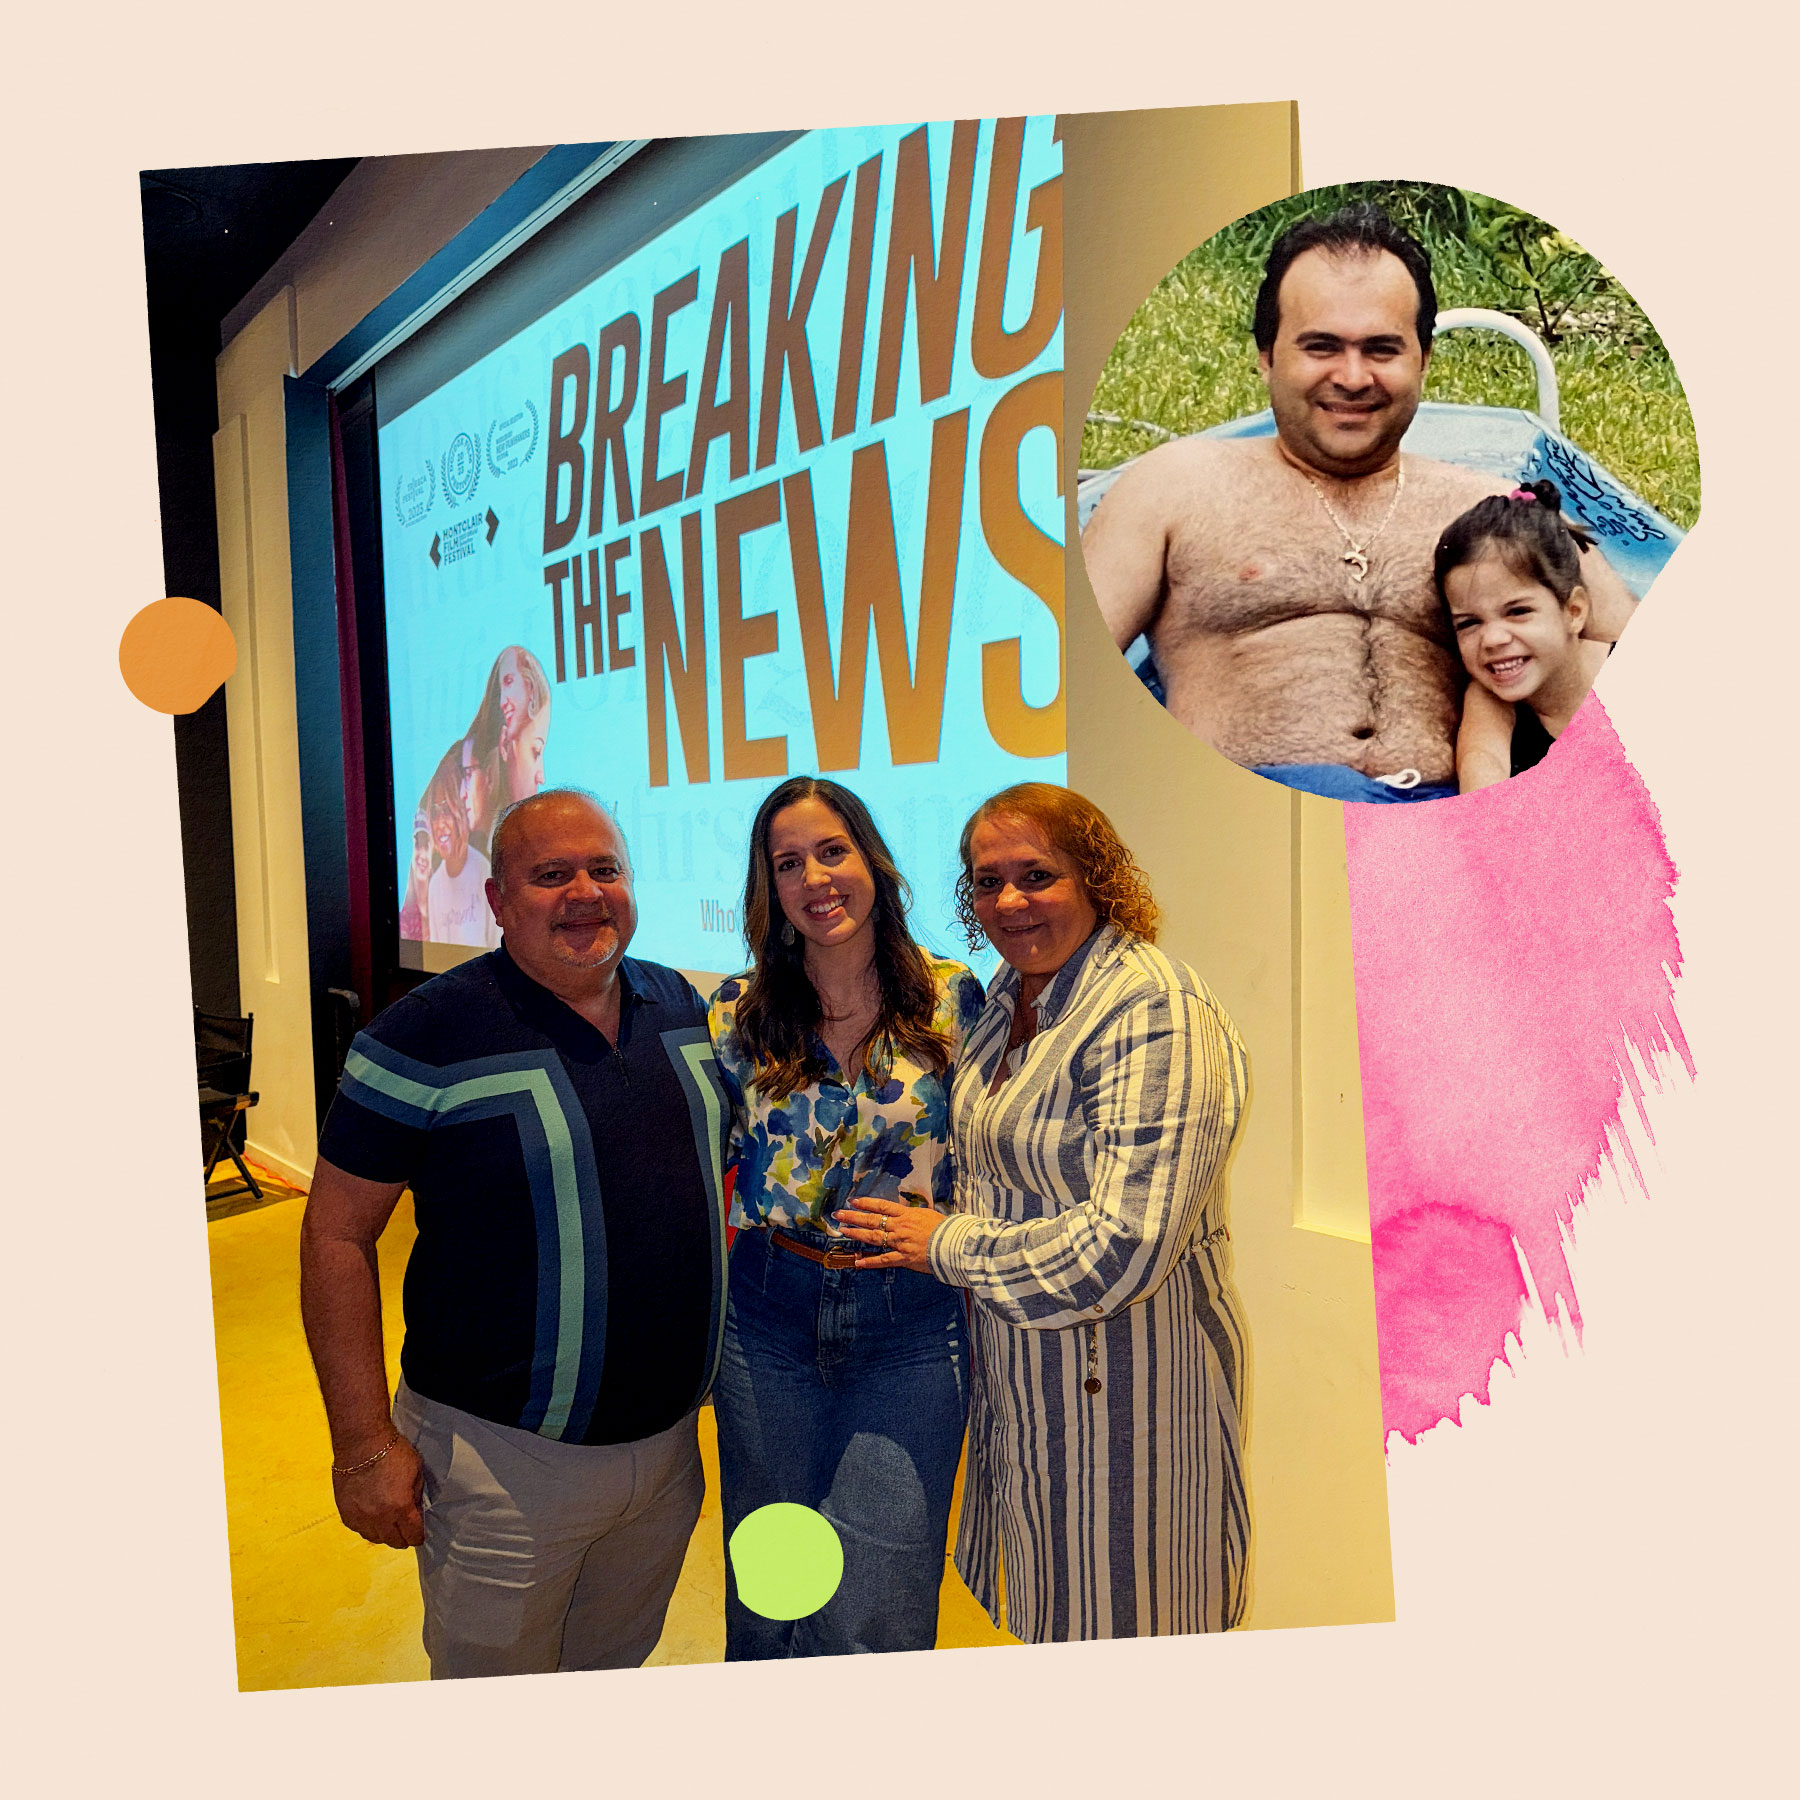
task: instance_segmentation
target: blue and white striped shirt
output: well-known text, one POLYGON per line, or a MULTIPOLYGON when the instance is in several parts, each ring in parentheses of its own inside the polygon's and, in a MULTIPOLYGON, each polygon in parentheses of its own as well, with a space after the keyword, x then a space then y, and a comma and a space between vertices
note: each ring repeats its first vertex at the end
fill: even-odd
POLYGON ((1018 973, 1002 967, 956 1071, 951 1104, 957 1209, 930 1241, 933 1272, 972 1294, 975 1376, 956 1566, 997 1623, 1003 1556, 1007 1627, 1028 1642, 1228 1629, 1242 1618, 1249 1523, 1239 1439, 1245 1338, 1231 1279, 1224 1172, 1247 1096, 1247 1057, 1231 1021, 1194 972, 1126 933, 1103 926, 1054 977, 1037 999, 1038 1025, 1007 1082, 989 1096, 1019 998, 1018 973))

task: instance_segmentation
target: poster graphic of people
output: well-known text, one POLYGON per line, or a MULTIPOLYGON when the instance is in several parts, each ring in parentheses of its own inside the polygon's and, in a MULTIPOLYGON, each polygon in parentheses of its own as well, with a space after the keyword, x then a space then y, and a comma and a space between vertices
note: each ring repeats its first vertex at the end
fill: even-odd
POLYGON ((493 827, 502 810, 545 785, 545 747, 552 713, 550 690, 538 658, 522 646, 508 645, 495 658, 469 729, 445 750, 414 815, 413 851, 402 887, 400 934, 403 940, 492 949, 498 944, 498 929, 485 896, 493 827))

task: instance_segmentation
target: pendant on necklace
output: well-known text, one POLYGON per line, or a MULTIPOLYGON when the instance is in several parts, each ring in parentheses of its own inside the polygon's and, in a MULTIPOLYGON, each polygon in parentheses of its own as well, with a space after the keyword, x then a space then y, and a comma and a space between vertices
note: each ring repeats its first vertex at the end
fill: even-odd
POLYGON ((1342 554, 1341 561, 1349 566, 1352 579, 1359 584, 1363 581, 1368 571, 1368 557, 1359 550, 1352 549, 1342 554))

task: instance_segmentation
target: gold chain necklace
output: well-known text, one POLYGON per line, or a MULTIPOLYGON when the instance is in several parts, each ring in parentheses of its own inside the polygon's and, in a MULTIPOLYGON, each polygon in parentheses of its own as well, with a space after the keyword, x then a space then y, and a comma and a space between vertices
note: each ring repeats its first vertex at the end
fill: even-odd
POLYGON ((1343 536, 1349 547, 1340 557, 1340 561, 1349 566, 1352 579, 1360 584, 1366 576, 1369 566, 1368 551, 1393 518, 1404 488, 1404 465, 1397 461, 1394 494, 1386 513, 1378 526, 1363 542, 1359 543, 1332 506, 1321 487, 1306 470, 1300 470, 1333 524, 1343 536))

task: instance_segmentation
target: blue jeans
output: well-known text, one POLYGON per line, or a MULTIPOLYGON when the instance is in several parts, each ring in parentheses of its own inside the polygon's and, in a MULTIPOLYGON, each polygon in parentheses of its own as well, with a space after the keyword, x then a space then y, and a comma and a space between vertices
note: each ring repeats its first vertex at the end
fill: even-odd
MULTIPOLYGON (((733 1243, 723 1358, 714 1388, 725 1538, 756 1508, 781 1501, 811 1506, 831 1521, 843 1545, 845 1572, 835 1595, 819 1612, 791 1622, 766 1619, 740 1604, 727 1556, 726 1661, 933 1648, 952 1493, 968 1408, 967 1324, 961 1294, 926 1275, 904 1270, 829 1269, 774 1245, 767 1230, 743 1230, 733 1243)), ((808 1243, 825 1242, 818 1233, 795 1232, 808 1243)))
POLYGON ((1410 803, 1457 796, 1459 784, 1453 781, 1428 784, 1416 781, 1410 786, 1395 785, 1393 780, 1366 776, 1352 769, 1333 764, 1256 765, 1251 771, 1285 786, 1324 797, 1350 801, 1381 803, 1410 803))

